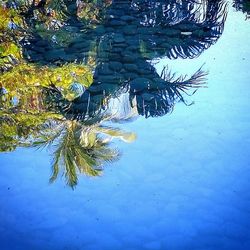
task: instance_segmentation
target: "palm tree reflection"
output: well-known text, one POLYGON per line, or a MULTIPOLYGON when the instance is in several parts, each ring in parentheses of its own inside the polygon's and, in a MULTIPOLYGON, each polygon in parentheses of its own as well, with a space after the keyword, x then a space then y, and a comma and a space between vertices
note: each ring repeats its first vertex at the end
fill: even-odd
POLYGON ((46 146, 51 145, 53 148, 53 160, 52 167, 53 173, 50 179, 51 182, 55 181, 61 169, 65 176, 68 185, 74 187, 78 181, 78 172, 90 176, 99 176, 103 169, 103 164, 115 161, 119 158, 120 154, 118 150, 110 147, 110 142, 112 138, 119 137, 128 142, 132 142, 135 138, 135 133, 126 133, 118 129, 103 126, 99 124, 95 124, 91 126, 86 126, 82 123, 74 120, 66 120, 63 122, 52 121, 45 124, 44 125, 32 146, 46 146))
MULTIPOLYGON (((33 98, 29 98, 29 94, 23 96, 17 105, 9 102, 3 102, 0 106, 1 117, 0 122, 0 152, 12 151, 19 147, 36 147, 41 148, 48 147, 53 156, 51 182, 55 181, 61 172, 65 176, 67 184, 73 188, 78 182, 78 175, 83 174, 90 176, 98 176, 102 173, 103 167, 106 163, 115 161, 119 158, 120 154, 119 150, 111 147, 111 142, 113 138, 117 138, 127 142, 133 142, 137 136, 133 133, 125 132, 117 128, 102 125, 103 122, 107 122, 111 119, 115 118, 121 121, 122 117, 101 116, 91 120, 68 120, 54 110, 48 110, 52 108, 46 106, 47 100, 43 90, 37 92, 35 97, 33 92, 33 98), (38 100, 34 107, 33 99, 38 100), (27 106, 25 111, 23 103, 27 106)), ((5 93, 5 100, 9 98, 5 93)), ((21 90, 25 93, 25 88, 21 90)))

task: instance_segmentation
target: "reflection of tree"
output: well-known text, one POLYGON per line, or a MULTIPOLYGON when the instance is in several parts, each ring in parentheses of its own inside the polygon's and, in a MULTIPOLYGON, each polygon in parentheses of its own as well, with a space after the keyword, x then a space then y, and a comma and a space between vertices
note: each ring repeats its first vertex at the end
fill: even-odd
POLYGON ((46 110, 45 103, 44 103, 42 91, 37 88, 31 88, 19 85, 13 91, 6 92, 4 88, 0 88, 2 93, 0 95, 0 151, 12 151, 17 147, 27 145, 27 144, 31 138, 35 137, 45 122, 50 119, 61 119, 61 116, 55 113, 46 110))
POLYGON ((180 2, 169 0, 166 5, 166 1, 150 1, 145 5, 141 3, 144 1, 139 1, 135 8, 137 8, 139 12, 142 12, 140 21, 143 25, 142 31, 145 31, 145 26, 154 30, 148 38, 142 34, 141 39, 143 41, 144 51, 149 57, 164 56, 171 58, 193 58, 198 56, 206 49, 216 42, 222 33, 224 28, 224 24, 227 14, 225 2, 220 0, 214 1, 188 1, 180 2))
POLYGON ((90 175, 99 175, 103 163, 117 158, 119 153, 109 147, 109 138, 117 137, 125 141, 132 141, 135 135, 102 126, 104 121, 122 121, 121 116, 132 118, 138 115, 146 117, 155 117, 164 115, 171 111, 177 101, 185 102, 183 95, 196 88, 203 86, 205 73, 200 69, 188 79, 184 77, 175 77, 166 69, 159 75, 152 64, 152 60, 160 57, 177 58, 193 58, 200 55, 203 51, 216 42, 222 34, 227 13, 224 1, 182 1, 164 0, 142 1, 138 0, 104 1, 55 0, 17 1, 0 1, 0 18, 5 21, 0 24, 0 70, 1 74, 0 85, 0 110, 1 114, 0 127, 1 151, 12 150, 19 146, 46 145, 53 145, 54 156, 52 182, 62 169, 70 186, 76 185, 78 172, 90 175))
MULTIPOLYGON (((57 29, 64 33, 70 34, 70 38, 66 49, 64 43, 52 41, 43 36, 33 28, 33 33, 29 39, 29 44, 23 46, 27 59, 45 64, 60 64, 74 60, 90 60, 94 57, 95 65, 93 83, 80 97, 75 99, 68 108, 63 110, 63 115, 70 119, 74 118, 81 119, 92 118, 106 110, 108 100, 129 91, 129 98, 132 108, 136 105, 137 113, 146 117, 163 115, 172 110, 174 103, 178 100, 184 101, 182 96, 184 89, 201 86, 204 76, 204 72, 198 71, 192 78, 174 80, 169 77, 160 77, 153 66, 146 60, 164 56, 171 58, 192 58, 198 55, 212 44, 216 42, 222 33, 226 16, 226 4, 222 1, 187 1, 183 3, 170 0, 166 1, 126 1, 105 2, 105 11, 99 11, 99 21, 93 26, 87 26, 80 17, 78 9, 80 5, 71 0, 72 9, 65 1, 57 12, 67 12, 63 20, 68 24, 57 29), (74 16, 75 21, 69 20, 69 16, 74 16)), ((48 8, 47 2, 42 8, 48 8)), ((39 7, 35 7, 36 12, 39 7)), ((85 10, 89 8, 85 6, 85 10)))
MULTIPOLYGON (((122 84, 118 85, 114 84, 98 84, 95 82, 91 85, 89 89, 84 92, 84 94, 69 103, 65 103, 64 110, 60 109, 62 114, 69 119, 95 119, 103 114, 107 114, 122 107, 128 111, 124 112, 133 116, 138 114, 147 117, 155 117, 164 115, 172 111, 176 102, 181 101, 186 103, 183 96, 193 94, 195 89, 204 86, 206 73, 200 69, 189 78, 183 77, 181 76, 176 78, 174 73, 172 75, 166 67, 159 76, 155 70, 151 71, 145 78, 136 78, 130 81, 126 81, 122 84), (194 89, 191 93, 190 89, 194 89)), ((62 100, 62 96, 58 90, 53 88, 48 92, 53 92, 53 95, 57 95, 57 98, 62 100)))
POLYGON ((157 84, 157 86, 152 82, 148 84, 148 88, 141 89, 138 85, 132 86, 130 90, 130 102, 132 106, 136 105, 137 110, 138 114, 145 116, 146 118, 151 117, 156 117, 165 115, 173 110, 175 103, 179 101, 186 103, 183 96, 185 94, 189 95, 190 89, 196 89, 204 86, 206 73, 200 69, 189 78, 187 80, 185 77, 181 76, 175 79, 175 76, 170 73, 167 69, 164 69, 162 73, 162 81, 157 84))
POLYGON ((118 151, 109 147, 109 140, 100 136, 101 133, 112 137, 116 134, 123 137, 129 136, 130 138, 133 134, 124 133, 118 129, 106 128, 98 125, 88 126, 76 121, 72 121, 56 122, 54 121, 44 124, 44 128, 39 131, 39 134, 36 139, 32 144, 38 146, 51 145, 55 148, 53 152, 54 159, 52 164, 53 174, 50 180, 54 181, 58 176, 60 168, 64 172, 68 185, 73 187, 77 184, 78 178, 78 173, 83 173, 89 176, 99 176, 102 170, 103 163, 111 162, 117 159, 119 155, 118 151))
POLYGON ((246 14, 246 18, 249 19, 250 17, 250 1, 248 0, 234 0, 233 3, 233 8, 234 6, 237 11, 241 11, 246 14))
MULTIPOLYGON (((62 26, 52 32, 50 37, 47 36, 51 29, 43 31, 42 33, 38 30, 34 29, 28 38, 29 44, 23 44, 26 57, 30 60, 42 63, 61 62, 71 62, 75 60, 81 60, 89 56, 88 52, 94 47, 103 52, 102 55, 98 54, 98 60, 102 60, 105 53, 114 53, 114 51, 109 51, 110 38, 118 38, 121 34, 126 41, 131 40, 131 45, 136 46, 144 56, 146 58, 165 56, 172 58, 192 58, 199 55, 203 51, 216 42, 222 33, 226 16, 226 6, 224 2, 220 0, 214 1, 186 1, 184 3, 170 0, 166 1, 161 0, 149 1, 116 1, 104 3, 105 7, 101 10, 100 4, 96 4, 96 8, 101 14, 96 15, 95 25, 88 26, 79 16, 77 9, 86 10, 90 8, 90 3, 85 3, 84 8, 76 1, 71 1, 71 5, 75 5, 74 11, 68 11, 66 16, 75 17, 73 22, 67 22, 67 18, 62 26), (102 43, 109 40, 108 45, 102 43)), ((66 2, 68 1, 62 1, 65 8, 70 9, 66 2)), ((40 26, 47 22, 40 19, 40 26)))
POLYGON ((17 148, 15 147, 28 145, 30 140, 35 137, 36 137, 40 130, 44 122, 45 122, 49 119, 56 119, 61 116, 48 112, 38 112, 34 113, 30 112, 17 112, 11 109, 7 111, 0 111, 0 152, 11 151, 17 148))
POLYGON ((59 100, 54 94, 54 100, 47 93, 46 88, 42 90, 34 92, 30 92, 29 88, 24 87, 20 91, 24 93, 18 103, 12 102, 8 93, 1 94, 0 97, 3 102, 0 105, 0 152, 12 151, 19 147, 23 147, 40 146, 38 147, 50 146, 53 151, 53 174, 50 181, 56 180, 61 169, 65 176, 68 184, 73 187, 77 184, 78 174, 83 173, 89 176, 96 176, 100 174, 103 166, 106 162, 111 162, 117 159, 120 153, 117 150, 110 148, 110 142, 112 138, 119 138, 127 142, 132 142, 135 138, 134 133, 127 133, 122 131, 117 128, 106 127, 100 124, 105 120, 109 120, 110 117, 103 117, 97 118, 91 121, 76 121, 66 120, 63 116, 56 113, 55 107, 69 103, 71 102, 65 99, 59 100))
MULTIPOLYGON (((140 52, 146 57, 166 56, 170 58, 182 57, 182 58, 198 56, 204 49, 208 48, 211 44, 215 43, 222 33, 226 16, 226 11, 225 4, 222 0, 212 1, 193 1, 179 2, 171 0, 165 1, 161 0, 149 1, 112 1, 94 1, 57 1, 35 1, 24 4, 20 1, 16 1, 14 6, 12 3, 5 6, 15 10, 14 19, 7 15, 10 20, 3 25, 12 26, 12 33, 15 33, 15 39, 23 49, 24 54, 28 60, 47 64, 53 62, 71 62, 75 60, 81 60, 89 56, 88 53, 94 46, 107 52, 108 46, 102 44, 104 40, 121 35, 125 36, 125 40, 133 40, 132 46, 139 46, 140 52)), ((9 9, 5 9, 5 13, 9 9)))
MULTIPOLYGON (((54 83, 60 89, 66 98, 70 99, 74 98, 74 94, 73 97, 70 89, 76 81, 82 88, 87 87, 91 85, 93 81, 93 76, 89 66, 81 64, 66 64, 62 66, 58 67, 38 67, 37 65, 31 64, 22 63, 2 73, 0 81, 0 86, 4 87, 8 93, 8 97, 16 97, 20 98, 24 95, 35 93, 37 87, 47 87, 54 83), (22 94, 22 89, 24 91, 22 94)), ((24 98, 25 101, 27 98, 24 98)))

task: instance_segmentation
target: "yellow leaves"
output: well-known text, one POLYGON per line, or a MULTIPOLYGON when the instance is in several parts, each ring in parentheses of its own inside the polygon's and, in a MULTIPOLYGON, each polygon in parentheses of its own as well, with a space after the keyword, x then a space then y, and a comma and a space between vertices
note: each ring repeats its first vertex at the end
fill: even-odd
POLYGON ((0 26, 0 30, 2 30, 7 29, 10 22, 17 24, 15 25, 20 25, 22 24, 22 20, 20 16, 18 14, 14 9, 8 9, 2 6, 0 6, 0 21, 1 19, 0 26))
POLYGON ((5 132, 3 133, 6 135, 10 135, 17 132, 17 131, 16 127, 20 127, 20 126, 24 128, 27 127, 32 127, 35 129, 40 125, 44 124, 46 121, 51 120, 60 120, 62 119, 62 115, 51 112, 46 111, 46 112, 37 111, 37 112, 33 111, 29 112, 26 111, 14 113, 6 112, 0 112, 2 118, 8 117, 8 120, 12 121, 10 122, 1 122, 0 124, 1 126, 1 130, 5 132))
POLYGON ((7 9, 1 6, 0 7, 0 20, 1 20, 0 24, 0 28, 1 30, 5 28, 7 28, 8 24, 10 20, 11 15, 10 14, 10 10, 7 9))
POLYGON ((7 137, 12 137, 12 136, 17 134, 17 130, 16 126, 10 126, 10 125, 6 123, 2 123, 1 126, 1 131, 4 131, 4 136, 7 137))
POLYGON ((10 42, 6 43, 2 43, 0 47, 0 57, 5 57, 11 55, 16 58, 20 59, 21 57, 20 48, 16 45, 13 43, 10 42))
MULTIPOLYGON (((49 79, 47 79, 51 84, 51 82, 54 84, 58 87, 64 88, 68 88, 70 84, 71 84, 75 81, 76 81, 87 87, 91 85, 93 81, 93 76, 90 70, 87 66, 82 65, 70 64, 63 65, 65 66, 54 68, 46 68, 46 73, 49 79)), ((48 82, 47 85, 49 85, 48 82)))
POLYGON ((13 69, 4 73, 3 74, 0 79, 0 85, 6 88, 9 93, 16 93, 16 95, 23 89, 29 87, 33 87, 40 86, 47 87, 52 84, 53 84, 57 87, 63 91, 68 89, 71 84, 76 81, 86 87, 88 87, 92 84, 93 80, 93 75, 89 67, 83 65, 69 64, 59 67, 40 67, 36 65, 32 64, 27 64, 23 63, 23 64, 16 65, 13 69))
POLYGON ((48 112, 44 112, 38 111, 40 112, 28 113, 24 113, 20 112, 16 114, 15 114, 14 118, 17 124, 22 124, 23 127, 35 127, 44 123, 50 119, 61 119, 62 116, 61 115, 48 112))
POLYGON ((12 36, 15 31, 11 30, 14 29, 18 26, 21 26, 22 22, 21 18, 16 11, 12 9, 8 9, 0 5, 0 67, 10 63, 10 62, 14 57, 16 61, 17 60, 21 58, 21 52, 20 54, 21 49, 14 43, 13 44, 13 40, 12 36))
POLYGON ((77 15, 79 18, 87 24, 92 24, 101 22, 102 11, 109 6, 112 2, 113 1, 80 1, 79 5, 78 3, 77 15))

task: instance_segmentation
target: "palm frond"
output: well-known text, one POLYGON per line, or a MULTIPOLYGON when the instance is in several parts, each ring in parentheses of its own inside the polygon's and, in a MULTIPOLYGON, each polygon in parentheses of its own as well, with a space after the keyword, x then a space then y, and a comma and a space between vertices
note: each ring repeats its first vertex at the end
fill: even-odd
POLYGON ((78 181, 78 179, 76 169, 76 165, 74 159, 74 155, 72 155, 72 153, 68 148, 64 148, 63 153, 63 163, 65 167, 65 172, 64 174, 66 178, 67 182, 68 185, 73 188, 73 187, 77 185, 78 181))
POLYGON ((56 151, 55 150, 53 154, 54 158, 52 164, 52 174, 49 181, 50 181, 50 183, 54 182, 57 178, 59 173, 60 163, 62 157, 63 145, 64 147, 63 143, 61 144, 59 144, 59 146, 56 151))
POLYGON ((167 83, 166 89, 169 96, 172 101, 175 101, 177 98, 185 103, 185 101, 183 97, 183 93, 187 95, 192 95, 196 92, 198 88, 205 87, 206 87, 206 77, 208 73, 208 72, 202 70, 202 65, 191 77, 187 79, 187 76, 180 76, 176 78, 176 74, 171 74, 171 71, 168 70, 168 67, 164 67, 162 71, 161 76, 167 83), (189 93, 190 89, 195 89, 191 94, 189 93))

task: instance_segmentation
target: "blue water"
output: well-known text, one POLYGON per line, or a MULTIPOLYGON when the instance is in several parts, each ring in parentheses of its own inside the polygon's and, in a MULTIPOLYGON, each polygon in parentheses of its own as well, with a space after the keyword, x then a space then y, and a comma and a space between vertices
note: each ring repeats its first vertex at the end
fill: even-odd
POLYGON ((70 189, 61 177, 54 184, 48 184, 48 179, 51 173, 50 163, 51 159, 49 151, 20 148, 13 152, 0 154, 0 249, 7 250, 25 249, 96 250, 140 249, 187 250, 250 250, 250 161, 249 157, 250 147, 250 93, 249 82, 250 44, 250 23, 242 12, 236 12, 230 7, 223 34, 217 42, 196 59, 178 60, 161 59, 156 66, 159 73, 167 63, 174 72, 191 75, 202 65, 204 69, 209 71, 207 88, 202 88, 190 99, 196 103, 188 107, 181 103, 177 104, 172 114, 157 118, 146 119, 141 117, 132 122, 119 125, 122 129, 137 133, 137 140, 129 144, 117 140, 113 143, 122 151, 122 158, 106 168, 102 177, 94 178, 79 176, 79 183, 74 190, 70 189))

